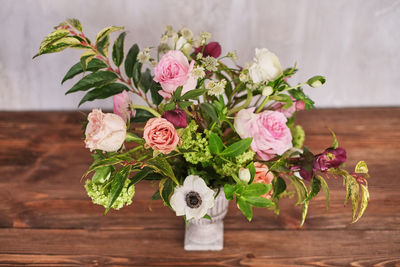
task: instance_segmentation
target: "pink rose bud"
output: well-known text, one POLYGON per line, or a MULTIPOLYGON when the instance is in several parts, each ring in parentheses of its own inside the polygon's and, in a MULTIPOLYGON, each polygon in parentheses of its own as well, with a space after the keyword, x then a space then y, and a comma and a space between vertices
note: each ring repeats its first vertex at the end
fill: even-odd
POLYGON ((197 80, 193 77, 192 72, 194 65, 195 61, 193 60, 190 64, 187 58, 181 51, 175 50, 171 50, 164 54, 159 62, 154 69, 154 81, 160 83, 162 89, 157 92, 165 99, 169 99, 179 86, 184 86, 181 93, 182 95, 191 90, 195 89, 197 84, 197 80))
POLYGON ((187 118, 186 113, 184 110, 178 109, 173 110, 167 111, 162 114, 162 118, 164 118, 170 122, 177 128, 186 128, 187 124, 187 118))
POLYGON ((295 107, 296 107, 296 111, 304 110, 305 109, 305 105, 304 101, 300 100, 298 100, 297 102, 296 100, 295 107))
MULTIPOLYGON (((210 56, 216 58, 218 58, 221 54, 221 47, 219 43, 217 42, 211 42, 207 44, 204 49, 203 54, 204 57, 210 56)), ((201 53, 203 49, 203 46, 199 46, 201 47, 196 48, 194 52, 196 54, 201 53)))
POLYGON ((118 115, 125 121, 132 116, 133 117, 135 116, 136 112, 135 110, 131 110, 129 106, 131 102, 128 94, 125 90, 121 93, 113 96, 113 113, 118 115))
POLYGON ((177 146, 180 139, 172 123, 163 118, 150 118, 147 122, 144 128, 143 138, 145 139, 146 146, 158 151, 164 154, 168 154, 174 150, 177 146))

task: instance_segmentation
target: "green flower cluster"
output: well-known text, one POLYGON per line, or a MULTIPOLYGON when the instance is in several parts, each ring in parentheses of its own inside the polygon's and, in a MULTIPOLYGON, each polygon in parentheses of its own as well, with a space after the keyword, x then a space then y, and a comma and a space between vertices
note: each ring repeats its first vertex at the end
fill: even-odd
POLYGON ((223 161, 222 164, 218 164, 214 163, 213 166, 217 173, 223 176, 227 176, 238 175, 239 170, 241 167, 245 167, 248 163, 254 159, 255 153, 254 151, 248 150, 249 151, 243 153, 240 155, 236 156, 234 160, 227 162, 223 161))
MULTIPOLYGON (((89 196, 95 204, 102 205, 106 208, 109 200, 110 187, 103 188, 104 184, 100 183, 100 184, 92 182, 92 180, 88 179, 85 184, 85 188, 89 196)), ((116 200, 111 207, 117 211, 125 205, 129 205, 132 203, 132 199, 135 193, 134 184, 127 190, 127 188, 130 182, 130 179, 126 179, 124 186, 120 194, 116 200)))
POLYGON ((302 148, 305 140, 305 133, 302 127, 303 126, 297 125, 296 126, 291 128, 292 139, 293 147, 298 148, 302 148))
POLYGON ((212 156, 209 150, 209 146, 208 141, 207 132, 205 132, 205 135, 201 133, 196 132, 198 128, 198 126, 195 121, 192 120, 186 128, 183 133, 181 137, 182 142, 181 149, 192 150, 193 152, 184 153, 184 158, 189 162, 193 164, 197 164, 201 162, 206 162, 211 160, 212 156))

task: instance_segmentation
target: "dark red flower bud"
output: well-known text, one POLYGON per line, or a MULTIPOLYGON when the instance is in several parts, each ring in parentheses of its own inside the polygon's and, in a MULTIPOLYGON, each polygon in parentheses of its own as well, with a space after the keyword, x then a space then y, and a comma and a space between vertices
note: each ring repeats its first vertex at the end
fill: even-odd
POLYGON ((170 122, 177 128, 186 128, 187 124, 187 117, 185 111, 180 109, 177 109, 173 110, 167 111, 162 114, 162 118, 164 118, 170 122))
POLYGON ((314 170, 319 171, 325 171, 331 168, 336 168, 346 161, 347 158, 345 149, 338 147, 340 148, 332 149, 327 149, 321 154, 316 155, 313 165, 314 170))
POLYGON ((299 171, 300 176, 304 179, 304 180, 309 181, 312 179, 313 175, 313 171, 308 171, 302 168, 299 171))
MULTIPOLYGON (((204 49, 203 54, 204 57, 210 56, 216 58, 218 58, 221 54, 221 47, 219 43, 217 42, 211 42, 207 44, 204 49)), ((202 52, 203 48, 203 46, 199 46, 201 47, 196 48, 194 53, 197 54, 202 52)))

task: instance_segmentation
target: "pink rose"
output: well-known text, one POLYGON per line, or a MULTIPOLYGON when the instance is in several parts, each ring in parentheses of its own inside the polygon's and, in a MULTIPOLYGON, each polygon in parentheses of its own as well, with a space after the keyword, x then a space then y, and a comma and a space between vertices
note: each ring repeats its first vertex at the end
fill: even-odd
POLYGON ((163 55, 161 59, 154 69, 154 81, 159 82, 163 90, 158 91, 160 95, 164 97, 164 99, 169 99, 175 91, 179 86, 183 86, 182 95, 188 91, 195 89, 197 81, 191 74, 194 64, 194 60, 189 64, 188 60, 184 54, 180 51, 176 50, 172 50, 163 55))
POLYGON ((128 92, 124 90, 122 93, 113 96, 113 112, 118 115, 125 121, 132 116, 133 117, 135 116, 136 112, 135 110, 131 110, 129 106, 131 103, 131 101, 129 97, 128 92))
POLYGON ((93 109, 91 113, 88 116, 88 122, 85 133, 86 137, 85 141, 86 147, 92 151, 97 149, 109 152, 117 151, 123 143, 126 137, 126 125, 123 119, 119 116, 115 114, 109 113, 102 113, 102 111, 98 109, 93 109))
POLYGON ((159 151, 164 154, 168 154, 175 149, 179 142, 179 137, 174 127, 170 122, 163 118, 150 118, 147 122, 144 128, 144 132, 143 136, 145 140, 147 146, 159 151))
POLYGON ((293 116, 294 112, 302 110, 305 108, 305 104, 304 101, 300 100, 296 101, 292 96, 293 103, 292 106, 289 107, 285 109, 281 108, 285 105, 283 104, 285 103, 277 102, 273 105, 272 104, 272 109, 283 113, 287 119, 293 116))
MULTIPOLYGON (((259 162, 255 162, 254 164, 256 169, 256 172, 254 178, 253 183, 257 183, 272 184, 272 180, 274 179, 274 176, 272 172, 269 172, 269 167, 259 162)), ((270 199, 271 198, 273 194, 273 189, 266 194, 262 196, 268 199, 270 199)))
POLYGON ((254 113, 255 107, 239 111, 235 118, 234 124, 236 131, 241 138, 245 138, 252 137, 253 139, 251 146, 252 150, 257 153, 260 159, 265 161, 273 158, 276 154, 280 155, 292 147, 292 138, 290 130, 286 124, 287 118, 280 112, 267 110, 261 113, 257 114, 254 113))

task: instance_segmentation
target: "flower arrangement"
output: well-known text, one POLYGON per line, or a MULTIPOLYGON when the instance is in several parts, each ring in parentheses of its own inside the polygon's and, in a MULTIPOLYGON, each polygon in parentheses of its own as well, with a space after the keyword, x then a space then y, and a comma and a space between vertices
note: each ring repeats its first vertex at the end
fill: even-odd
POLYGON ((84 142, 95 160, 83 177, 93 174, 85 183, 85 188, 93 202, 104 206, 107 214, 110 208, 117 210, 132 203, 136 184, 143 180, 158 180, 159 186, 151 200, 160 199, 179 216, 183 216, 185 220, 205 218, 211 219, 206 210, 212 207, 218 194, 224 194, 228 200, 235 200, 238 207, 250 222, 253 215, 253 207, 267 208, 279 215, 279 200, 290 195, 291 187, 297 194, 297 203, 302 209, 301 226, 304 222, 310 201, 322 190, 325 195, 327 209, 329 205, 329 190, 326 179, 331 177, 343 179, 346 192, 345 203, 351 198, 353 222, 359 220, 366 208, 369 200, 368 185, 368 169, 365 161, 360 161, 353 172, 345 171, 346 150, 339 146, 334 132, 332 145, 320 154, 314 154, 303 146, 305 134, 301 126, 295 124, 296 111, 313 109, 314 103, 302 90, 305 85, 316 89, 325 83, 325 77, 315 76, 300 84, 290 85, 289 80, 297 71, 296 65, 283 70, 277 56, 265 48, 256 50, 254 60, 243 67, 238 65, 236 52, 230 52, 221 57, 221 45, 217 42, 210 42, 211 34, 205 31, 196 37, 188 27, 175 32, 171 26, 166 27, 159 44, 155 47, 140 49, 137 44, 132 45, 125 56, 124 47, 125 33, 122 27, 113 26, 105 28, 98 33, 94 42, 84 35, 81 24, 77 19, 68 19, 56 27, 42 42, 37 56, 61 51, 67 48, 83 49, 80 61, 71 67, 63 79, 62 83, 80 75, 79 80, 65 93, 86 92, 79 104, 99 99, 113 97, 113 113, 104 113, 98 109, 91 110, 84 125, 84 142), (110 35, 114 32, 121 32, 114 42, 110 53, 110 35), (135 103, 130 100, 130 93, 137 95, 141 102, 135 103))

